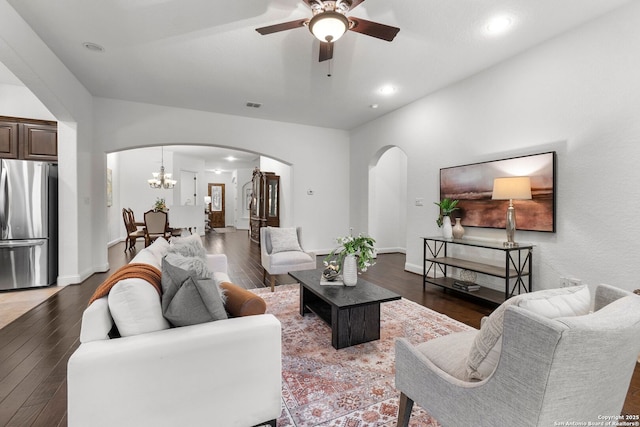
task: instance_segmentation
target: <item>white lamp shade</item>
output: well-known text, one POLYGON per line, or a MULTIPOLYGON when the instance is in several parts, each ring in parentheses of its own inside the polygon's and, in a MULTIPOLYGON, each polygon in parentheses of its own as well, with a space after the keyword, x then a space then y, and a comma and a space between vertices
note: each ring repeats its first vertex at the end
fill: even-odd
POLYGON ((331 11, 316 14, 309 22, 309 29, 317 39, 323 42, 335 42, 346 32, 349 26, 348 19, 343 15, 337 12, 331 11))
POLYGON ((495 178, 493 186, 492 199, 497 200, 527 200, 532 198, 531 191, 530 177, 503 177, 501 178, 495 178))
POLYGON ((204 203, 207 204, 211 203, 212 199, 210 196, 204 196, 204 203))

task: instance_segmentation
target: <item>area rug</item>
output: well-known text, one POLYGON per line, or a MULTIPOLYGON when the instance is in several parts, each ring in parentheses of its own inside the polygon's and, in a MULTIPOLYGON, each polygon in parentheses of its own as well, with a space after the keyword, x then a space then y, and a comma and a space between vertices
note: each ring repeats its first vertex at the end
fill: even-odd
MULTIPOLYGON (((396 337, 404 337, 415 344, 454 332, 472 329, 471 327, 405 299, 381 304, 381 339, 336 351, 331 344, 331 331, 328 325, 312 312, 301 317, 299 313, 299 284, 277 286, 273 293, 268 289, 253 290, 267 302, 267 312, 275 315, 282 323, 282 412, 278 422, 278 427, 303 427, 312 426, 335 427, 394 427, 397 421, 399 392, 394 387, 394 345, 396 337)), ((423 410, 414 404, 410 426, 431 427, 440 425, 423 410)))

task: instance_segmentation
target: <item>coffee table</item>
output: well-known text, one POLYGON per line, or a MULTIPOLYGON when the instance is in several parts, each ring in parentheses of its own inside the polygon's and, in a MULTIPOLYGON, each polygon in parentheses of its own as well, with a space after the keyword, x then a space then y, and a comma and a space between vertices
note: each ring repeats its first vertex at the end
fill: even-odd
POLYGON ((311 310, 332 327, 332 347, 339 349, 379 339, 380 335, 380 303, 401 299, 399 295, 359 278, 356 286, 350 287, 342 285, 320 285, 322 269, 291 272, 288 274, 300 283, 300 313, 302 317, 311 310))

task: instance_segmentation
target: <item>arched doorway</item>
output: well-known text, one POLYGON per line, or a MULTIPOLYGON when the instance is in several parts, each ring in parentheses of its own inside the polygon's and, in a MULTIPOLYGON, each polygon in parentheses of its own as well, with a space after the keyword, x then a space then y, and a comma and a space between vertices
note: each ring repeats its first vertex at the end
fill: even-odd
POLYGON ((378 151, 372 160, 369 170, 369 234, 376 239, 376 246, 380 252, 406 252, 407 193, 407 156, 400 148, 393 146, 387 146, 378 151))

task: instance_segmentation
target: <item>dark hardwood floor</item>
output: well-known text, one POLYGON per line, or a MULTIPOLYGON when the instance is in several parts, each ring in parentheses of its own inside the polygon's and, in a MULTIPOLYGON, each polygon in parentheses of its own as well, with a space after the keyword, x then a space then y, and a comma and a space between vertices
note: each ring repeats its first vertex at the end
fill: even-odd
MULTIPOLYGON (((66 426, 66 367, 68 359, 77 347, 82 313, 95 288, 111 273, 107 272, 93 275, 80 285, 69 286, 0 330, 0 426, 66 426)), ((493 307, 462 298, 456 294, 443 292, 440 288, 430 286, 422 291, 421 276, 403 270, 405 259, 403 254, 383 254, 378 257, 377 264, 364 274, 365 279, 396 292, 408 299, 477 328, 482 317, 490 313, 493 307)), ((230 277, 234 282, 247 288, 263 287, 259 247, 249 242, 247 231, 240 231, 232 233, 209 233, 205 238, 205 245, 210 253, 224 253, 228 255, 230 277)), ((624 407, 624 414, 640 414, 640 374, 637 365, 624 407)), ((129 262, 135 253, 123 253, 124 243, 109 248, 109 261, 112 271, 129 262)), ((278 275, 276 284, 296 283, 289 275, 278 275)), ((322 257, 317 261, 321 265, 322 257)))

